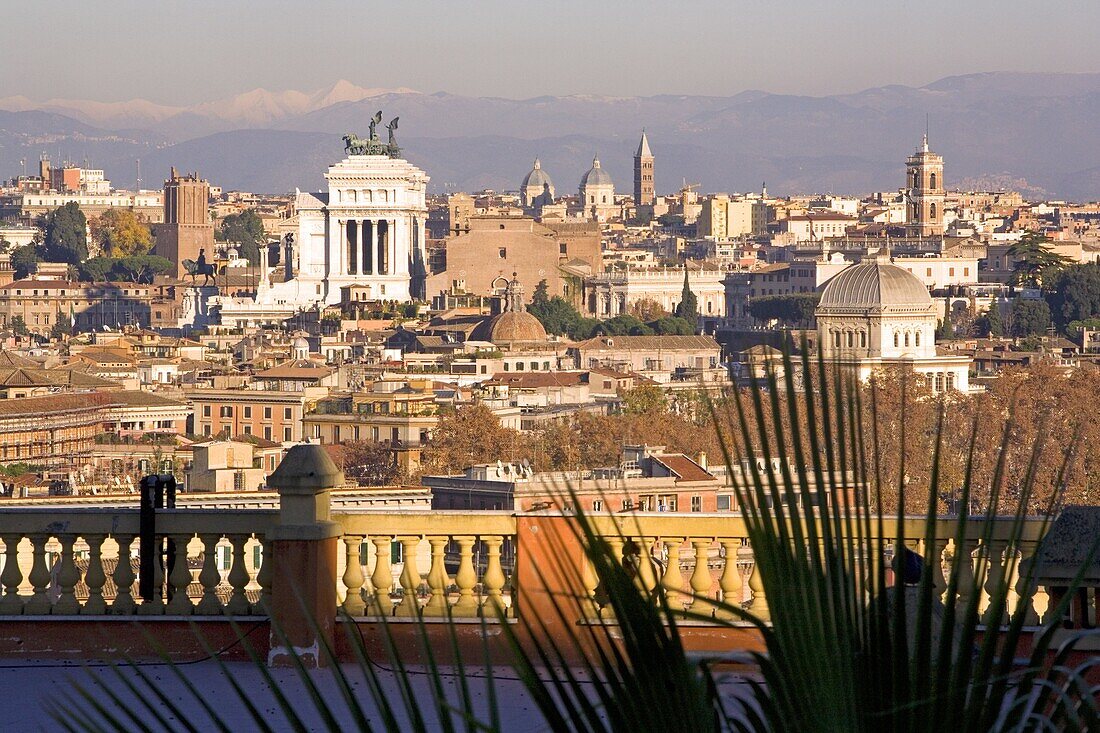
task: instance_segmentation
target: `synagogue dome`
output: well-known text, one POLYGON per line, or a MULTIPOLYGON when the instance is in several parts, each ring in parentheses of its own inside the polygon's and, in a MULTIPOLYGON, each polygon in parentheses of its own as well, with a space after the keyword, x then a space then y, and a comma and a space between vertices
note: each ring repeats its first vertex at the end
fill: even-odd
POLYGON ((818 311, 834 309, 844 310, 859 309, 914 310, 929 309, 934 303, 925 285, 911 272, 884 260, 874 260, 853 265, 843 270, 825 284, 818 306, 818 311))

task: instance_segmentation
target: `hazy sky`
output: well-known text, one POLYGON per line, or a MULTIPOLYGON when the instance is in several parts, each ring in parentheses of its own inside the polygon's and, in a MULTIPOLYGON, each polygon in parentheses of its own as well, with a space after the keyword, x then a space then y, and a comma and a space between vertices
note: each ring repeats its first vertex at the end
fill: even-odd
POLYGON ((91 98, 107 101, 141 97, 164 103, 185 104, 218 98, 254 88, 314 90, 343 77, 363 86, 399 87, 482 96, 523 97, 580 93, 627 95, 670 93, 726 95, 749 89, 816 95, 850 91, 890 83, 921 85, 944 76, 994 70, 1100 73, 1100 0, 825 0, 662 0, 510 0, 393 0, 386 2, 319 0, 39 0, 20 3, 0 20, 0 96, 91 98))

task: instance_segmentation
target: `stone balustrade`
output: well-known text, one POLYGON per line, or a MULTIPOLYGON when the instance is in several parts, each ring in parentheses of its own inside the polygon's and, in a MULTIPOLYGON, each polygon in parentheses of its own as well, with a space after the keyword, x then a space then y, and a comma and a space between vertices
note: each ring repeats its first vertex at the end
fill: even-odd
POLYGON ((156 527, 162 546, 171 550, 164 565, 154 563, 154 596, 146 600, 137 596, 139 513, 135 508, 81 508, 11 508, 0 512, 0 540, 4 549, 0 561, 0 616, 125 615, 264 615, 270 592, 270 543, 266 537, 278 517, 275 510, 240 509, 236 510, 184 509, 158 511, 156 527))
MULTIPOLYGON (((154 599, 144 601, 137 596, 138 511, 127 508, 61 508, 51 510, 14 508, 0 513, 0 586, 0 615, 262 615, 271 591, 271 545, 268 535, 277 522, 277 510, 164 509, 157 514, 157 533, 173 541, 174 559, 166 562, 167 578, 157 565, 154 599)), ((516 558, 523 548, 517 537, 517 514, 494 511, 383 511, 332 513, 339 541, 335 570, 337 605, 350 616, 494 618, 490 603, 513 614, 516 558)), ((755 566, 743 518, 728 514, 632 513, 591 517, 592 523, 648 593, 663 587, 672 608, 695 616, 732 616, 713 601, 738 604, 766 620, 769 616, 767 599, 755 566)), ((967 581, 977 574, 986 579, 978 598, 980 611, 988 613, 988 593, 1007 573, 1016 594, 1029 595, 1028 622, 1039 624, 1050 602, 1045 587, 1025 588, 1018 561, 1034 554, 1043 522, 1027 521, 1018 547, 1008 547, 1011 521, 997 521, 988 546, 982 540, 983 522, 971 519, 962 550, 973 559, 962 566, 959 601, 972 601, 967 581)), ((935 547, 923 548, 923 519, 905 521, 906 545, 932 562, 933 580, 941 595, 947 591, 947 569, 955 551, 956 520, 939 519, 935 547)), ((579 580, 593 618, 611 614, 591 566, 579 553, 579 580)), ((882 523, 887 538, 896 535, 896 519, 882 523)), ((568 518, 532 514, 543 521, 568 522, 568 518)), ((991 625, 1006 619, 984 619, 991 625)))

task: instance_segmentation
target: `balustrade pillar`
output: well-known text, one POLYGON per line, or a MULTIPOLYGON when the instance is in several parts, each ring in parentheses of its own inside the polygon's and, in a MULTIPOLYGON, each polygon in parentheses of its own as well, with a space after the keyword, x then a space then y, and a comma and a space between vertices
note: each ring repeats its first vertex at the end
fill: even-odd
POLYGON ((683 577, 680 568, 680 549, 684 541, 682 538, 665 538, 664 543, 667 555, 667 562, 661 585, 664 589, 669 608, 675 612, 684 611, 683 577))
POLYGON ((365 604, 362 593, 365 578, 361 564, 361 552, 362 544, 365 538, 363 535, 345 535, 343 539, 346 551, 346 565, 342 580, 347 590, 343 606, 344 612, 350 616, 362 616, 365 611, 365 604))
MULTIPOLYGON (((736 538, 725 538, 720 540, 723 558, 723 568, 719 580, 722 604, 733 606, 739 600, 742 584, 737 568, 737 557, 740 546, 740 540, 736 538)), ((733 612, 717 606, 714 611, 715 618, 723 620, 732 620, 738 618, 733 612)))
POLYGON ((374 603, 379 614, 389 616, 393 610, 393 606, 390 596, 393 583, 391 563, 391 552, 392 540, 390 536, 371 536, 371 541, 375 549, 375 567, 371 578, 371 582, 375 590, 374 597, 374 603))
POLYGON ((698 538, 691 541, 695 559, 693 571, 689 581, 693 592, 693 599, 690 605, 692 613, 698 615, 710 616, 714 614, 715 606, 710 596, 710 592, 713 581, 708 565, 709 553, 714 538, 698 538))
POLYGON ((746 609, 762 621, 770 621, 770 611, 767 600, 762 575, 760 571, 758 562, 754 557, 753 559, 751 572, 749 576, 749 586, 751 593, 751 598, 746 609))
POLYGON ((261 564, 256 575, 256 581, 260 588, 258 601, 253 604, 252 613, 256 615, 269 615, 271 606, 271 583, 273 575, 273 565, 271 541, 266 536, 261 539, 261 564))
POLYGON ((169 558, 170 568, 167 580, 172 590, 172 597, 166 607, 166 612, 175 615, 191 615, 194 611, 194 605, 191 601, 188 592, 192 577, 188 563, 187 550, 192 535, 180 534, 172 536, 174 551, 173 556, 169 558))
POLYGON ((969 604, 980 602, 982 585, 976 582, 975 572, 974 553, 977 543, 977 539, 964 539, 961 546, 957 545, 955 549, 956 556, 953 560, 953 566, 958 577, 957 583, 958 593, 956 617, 961 619, 966 612, 969 604))
POLYGON ((411 536, 402 536, 398 538, 402 546, 403 569, 400 578, 402 589, 402 598, 396 610, 396 615, 400 617, 413 618, 419 616, 419 604, 417 596, 417 591, 421 581, 416 562, 416 555, 421 536, 415 535, 411 536))
POLYGON ((429 544, 431 548, 431 565, 427 580, 431 595, 423 608, 423 614, 427 616, 440 617, 447 615, 449 608, 447 596, 447 589, 449 582, 445 567, 445 549, 448 542, 447 537, 429 537, 429 544))
POLYGON ((30 537, 32 544, 32 564, 28 577, 33 589, 33 596, 26 601, 23 612, 28 615, 42 615, 49 614, 51 610, 51 604, 47 594, 47 590, 50 580, 50 573, 45 556, 45 546, 48 541, 49 537, 41 534, 35 534, 30 537))
POLYGON ((4 587, 3 596, 0 600, 0 614, 7 615, 18 615, 23 612, 24 600, 18 591, 23 579, 23 575, 18 563, 18 546, 22 539, 21 535, 6 534, 2 538, 5 545, 5 563, 3 571, 0 575, 0 582, 4 587))
POLYGON ((110 609, 111 614, 122 615, 130 615, 136 612, 137 606, 133 591, 133 586, 136 576, 131 563, 131 546, 134 539, 134 535, 119 534, 113 536, 118 546, 118 557, 113 575, 113 579, 116 586, 116 595, 110 609))
MULTIPOLYGON (((1023 599, 1022 608, 1024 615, 1024 624, 1028 626, 1037 626, 1040 622, 1040 610, 1037 603, 1038 599, 1038 588, 1032 563, 1037 545, 1035 541, 1021 541, 1020 552, 1021 561, 1018 565, 1018 573, 1014 588, 1017 599, 1023 599)), ((1046 610, 1044 605, 1042 611, 1046 610)))
POLYGON ((199 615, 219 615, 222 611, 222 604, 217 595, 217 588, 221 580, 216 561, 217 551, 217 546, 220 540, 220 534, 200 534, 200 541, 203 546, 203 563, 199 575, 199 581, 203 589, 203 595, 195 609, 195 613, 199 615))
POLYGON ((495 616, 498 609, 504 611, 503 588, 506 580, 501 563, 501 547, 503 543, 503 536, 488 536, 483 539, 486 546, 487 558, 487 564, 483 579, 483 585, 486 596, 483 606, 483 611, 486 615, 495 616))
POLYGON ((455 577, 455 582, 458 588, 459 596, 451 611, 454 617, 473 617, 477 615, 480 606, 474 595, 474 588, 477 582, 477 575, 473 563, 473 546, 476 538, 472 536, 457 536, 453 539, 459 544, 459 567, 455 577))
POLYGON ((61 548, 61 553, 57 578, 60 594, 52 609, 53 613, 59 615, 76 615, 80 613, 80 605, 75 596, 75 586, 79 583, 80 574, 75 564, 74 547, 76 537, 70 534, 58 537, 61 548))
POLYGON ((85 583, 88 589, 89 595, 80 612, 86 615, 103 615, 107 613, 107 607, 103 593, 106 577, 102 562, 102 546, 106 538, 106 535, 85 535, 85 540, 89 547, 89 560, 88 569, 85 575, 85 583))
POLYGON ((225 608, 228 613, 234 615, 248 615, 251 607, 246 594, 246 588, 250 580, 250 576, 245 565, 245 545, 249 539, 248 535, 235 534, 228 537, 232 547, 232 565, 227 578, 232 588, 231 596, 225 608))

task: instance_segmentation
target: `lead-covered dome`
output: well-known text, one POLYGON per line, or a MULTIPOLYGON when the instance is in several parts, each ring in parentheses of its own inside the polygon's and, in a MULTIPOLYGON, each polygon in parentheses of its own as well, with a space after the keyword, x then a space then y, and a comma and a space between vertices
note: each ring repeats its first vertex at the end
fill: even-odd
POLYGON ((479 341, 489 341, 495 344, 506 344, 524 342, 545 342, 547 338, 547 333, 539 320, 529 313, 522 311, 507 311, 478 324, 471 334, 471 339, 479 341))
POLYGON ((825 284, 818 306, 818 311, 836 309, 840 310, 871 309, 917 311, 932 308, 933 301, 927 289, 921 281, 909 271, 884 260, 876 260, 853 265, 843 270, 825 284))
POLYGON ((580 186, 583 188, 590 186, 612 186, 613 184, 609 174, 602 169, 600 162, 597 157, 593 159, 592 167, 583 176, 580 186))
POLYGON ((541 163, 537 157, 534 162, 532 170, 524 177, 521 187, 522 190, 533 189, 540 193, 548 186, 552 192, 554 187, 551 179, 547 172, 541 168, 541 163))

